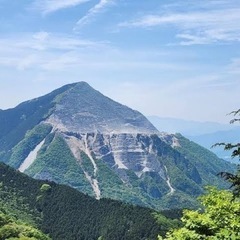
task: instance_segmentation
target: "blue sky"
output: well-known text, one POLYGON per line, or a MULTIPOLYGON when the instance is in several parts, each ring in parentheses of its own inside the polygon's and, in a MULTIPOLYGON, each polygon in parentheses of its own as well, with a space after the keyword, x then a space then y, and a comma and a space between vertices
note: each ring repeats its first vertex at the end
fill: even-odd
POLYGON ((240 0, 188 0, 184 1, 176 0, 69 0, 0 0, 0 108, 4 109, 16 106, 20 102, 42 95, 69 82, 86 81, 92 86, 106 95, 147 115, 153 115, 203 121, 229 122, 226 113, 239 108, 240 76, 240 0))

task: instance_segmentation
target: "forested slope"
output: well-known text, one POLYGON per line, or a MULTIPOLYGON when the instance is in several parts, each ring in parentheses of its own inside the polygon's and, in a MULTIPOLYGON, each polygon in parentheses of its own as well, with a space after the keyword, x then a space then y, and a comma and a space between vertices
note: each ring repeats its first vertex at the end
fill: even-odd
MULTIPOLYGON (((105 199, 97 200, 81 193, 67 186, 61 185, 51 182, 36 180, 29 177, 9 167, 4 164, 0 164, 0 180, 1 184, 0 193, 0 206, 9 215, 34 226, 39 228, 53 239, 59 240, 84 239, 110 239, 156 239, 158 233, 164 235, 169 228, 177 225, 179 221, 167 218, 163 215, 152 210, 126 204, 116 201, 105 199)), ((176 211, 163 213, 166 215, 176 214, 176 211)))

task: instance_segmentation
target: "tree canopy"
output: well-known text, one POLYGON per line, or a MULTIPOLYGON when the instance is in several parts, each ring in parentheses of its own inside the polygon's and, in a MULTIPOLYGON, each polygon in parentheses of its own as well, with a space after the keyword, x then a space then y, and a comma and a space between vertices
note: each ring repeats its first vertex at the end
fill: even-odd
MULTIPOLYGON (((210 240, 225 239, 240 239, 240 199, 235 197, 231 191, 225 190, 218 190, 213 187, 207 187, 208 193, 200 197, 200 201, 204 208, 196 211, 190 210, 185 210, 183 213, 182 222, 184 225, 182 228, 170 231, 167 235, 165 239, 170 240, 189 240, 206 239, 210 240)), ((159 237, 159 240, 164 238, 159 237)))
POLYGON ((10 216, 7 214, 2 210, 0 210, 0 240, 46 240, 50 240, 50 238, 39 230, 37 229, 32 226, 28 225, 20 220, 10 216))

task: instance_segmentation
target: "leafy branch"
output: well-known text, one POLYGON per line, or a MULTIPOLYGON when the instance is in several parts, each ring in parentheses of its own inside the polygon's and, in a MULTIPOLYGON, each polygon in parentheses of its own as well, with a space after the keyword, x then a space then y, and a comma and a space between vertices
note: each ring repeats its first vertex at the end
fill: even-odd
MULTIPOLYGON (((236 174, 234 174, 227 172, 220 172, 218 175, 220 176, 231 183, 231 188, 233 188, 233 192, 235 196, 239 196, 240 194, 240 167, 238 164, 238 169, 236 174)), ((227 143, 221 142, 222 143, 217 143, 212 146, 213 147, 220 146, 224 146, 224 150, 231 150, 232 152, 231 156, 232 158, 237 157, 240 159, 240 143, 234 143, 236 144, 231 143, 227 143)), ((240 116, 240 109, 238 109, 238 110, 230 112, 228 115, 240 116)), ((239 118, 235 118, 230 121, 230 124, 232 124, 236 122, 240 122, 240 118, 238 117, 239 118)))

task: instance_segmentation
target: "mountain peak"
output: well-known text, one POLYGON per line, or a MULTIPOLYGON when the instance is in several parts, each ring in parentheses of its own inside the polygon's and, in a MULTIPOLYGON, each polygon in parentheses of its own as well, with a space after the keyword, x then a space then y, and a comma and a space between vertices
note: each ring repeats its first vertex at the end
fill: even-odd
POLYGON ((88 83, 84 82, 75 83, 63 93, 57 97, 56 106, 55 110, 51 116, 46 121, 55 127, 55 128, 72 132, 87 133, 91 132, 112 133, 140 133, 151 134, 158 133, 158 131, 141 113, 121 104, 116 102, 100 93, 100 92, 91 87, 88 83))
POLYGON ((93 90, 93 89, 88 83, 84 81, 79 81, 81 82, 76 82, 72 84, 74 88, 75 87, 84 89, 93 90))

